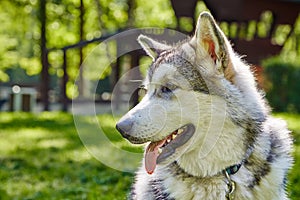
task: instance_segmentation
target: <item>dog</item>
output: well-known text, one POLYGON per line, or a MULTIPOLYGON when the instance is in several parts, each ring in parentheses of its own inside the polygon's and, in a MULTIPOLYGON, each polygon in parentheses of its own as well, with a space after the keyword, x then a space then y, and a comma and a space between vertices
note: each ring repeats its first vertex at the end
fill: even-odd
POLYGON ((229 199, 262 200, 289 199, 285 189, 287 182, 287 174, 293 163, 293 159, 291 155, 292 147, 292 139, 285 121, 271 117, 270 110, 262 93, 257 89, 255 79, 249 66, 234 51, 228 40, 215 21, 211 14, 206 11, 199 15, 194 36, 173 46, 160 42, 143 35, 138 36, 138 41, 145 51, 153 60, 143 84, 146 93, 141 101, 118 121, 115 128, 128 140, 134 144, 148 143, 146 147, 142 166, 137 173, 130 195, 129 199, 148 200, 177 199, 182 200, 217 199, 222 200, 229 199))

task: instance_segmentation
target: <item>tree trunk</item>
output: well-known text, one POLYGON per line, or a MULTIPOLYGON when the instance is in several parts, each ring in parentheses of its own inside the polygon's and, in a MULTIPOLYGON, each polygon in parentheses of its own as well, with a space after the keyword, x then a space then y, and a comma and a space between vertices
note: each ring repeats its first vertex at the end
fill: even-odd
POLYGON ((41 82, 41 86, 40 90, 42 99, 43 107, 44 111, 48 111, 49 109, 49 94, 48 96, 49 88, 49 71, 48 54, 46 44, 46 0, 40 0, 40 13, 41 33, 41 38, 40 42, 41 50, 41 61, 42 65, 41 82))
MULTIPOLYGON (((83 60, 83 49, 81 46, 79 49, 80 64, 79 62, 79 81, 78 83, 79 97, 84 97, 84 85, 83 68, 83 64, 82 66, 83 60)), ((83 41, 84 33, 84 7, 83 0, 80 0, 80 23, 79 27, 80 35, 80 41, 83 41)))

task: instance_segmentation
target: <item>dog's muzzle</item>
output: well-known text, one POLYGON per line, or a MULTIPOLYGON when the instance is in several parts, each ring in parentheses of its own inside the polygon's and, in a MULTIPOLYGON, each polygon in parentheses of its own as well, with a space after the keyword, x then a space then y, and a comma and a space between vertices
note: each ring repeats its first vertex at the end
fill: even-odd
POLYGON ((144 139, 135 137, 130 134, 134 125, 134 121, 127 117, 123 117, 116 125, 116 129, 121 133, 121 135, 132 143, 139 144, 149 141, 151 141, 146 148, 144 158, 145 156, 145 167, 148 174, 152 174, 155 169, 157 164, 172 161, 176 159, 176 151, 178 157, 178 149, 186 144, 192 137, 195 131, 195 126, 190 123, 183 126, 173 131, 164 137, 158 140, 152 141, 148 139, 144 139))

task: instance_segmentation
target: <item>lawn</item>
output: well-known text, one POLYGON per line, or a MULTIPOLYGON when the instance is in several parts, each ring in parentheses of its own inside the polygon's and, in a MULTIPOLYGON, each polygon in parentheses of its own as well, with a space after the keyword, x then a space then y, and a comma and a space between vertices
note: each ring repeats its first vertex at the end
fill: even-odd
MULTIPOLYGON (((44 113, 37 115, 22 113, 13 114, 9 113, 0 113, 0 200, 10 199, 72 199, 99 199, 104 200, 125 199, 133 179, 133 174, 114 170, 104 165, 89 154, 84 146, 81 142, 77 134, 72 115, 61 113, 44 113)), ((105 123, 109 126, 104 126, 105 132, 109 132, 111 137, 115 142, 119 142, 123 141, 114 128, 114 121, 111 115, 104 115, 97 118, 105 123)), ((82 121, 88 118, 83 116, 82 121)))
MULTIPOLYGON (((122 172, 109 168, 96 159, 88 152, 77 134, 72 115, 63 113, 52 113, 46 112, 41 114, 15 113, 0 113, 0 200, 13 199, 89 199, 114 200, 125 199, 133 179, 133 174, 129 172, 122 172)), ((284 114, 276 114, 276 116, 286 119, 295 137, 295 149, 294 154, 296 158, 295 166, 289 175, 289 194, 292 199, 297 199, 300 195, 300 165, 299 161, 300 157, 300 115, 284 114)), ((141 148, 135 148, 121 138, 114 128, 115 119, 110 115, 102 115, 97 117, 97 121, 101 121, 104 131, 116 146, 136 152, 141 152, 141 148)), ((90 121, 89 117, 80 117, 79 119, 85 121, 90 121)), ((112 154, 108 154, 113 159, 116 155, 112 154)))

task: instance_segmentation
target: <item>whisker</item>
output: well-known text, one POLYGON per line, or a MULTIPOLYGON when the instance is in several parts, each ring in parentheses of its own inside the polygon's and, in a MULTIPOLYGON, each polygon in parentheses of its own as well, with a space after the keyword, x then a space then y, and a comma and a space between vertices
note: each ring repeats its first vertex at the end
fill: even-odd
POLYGON ((129 80, 129 82, 138 83, 142 83, 144 81, 142 80, 129 80))

